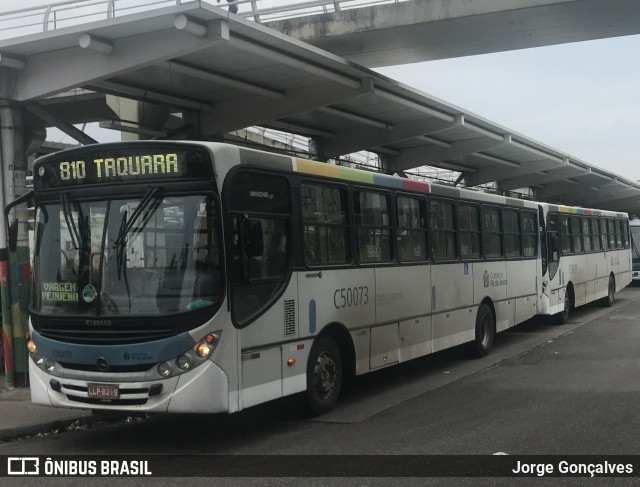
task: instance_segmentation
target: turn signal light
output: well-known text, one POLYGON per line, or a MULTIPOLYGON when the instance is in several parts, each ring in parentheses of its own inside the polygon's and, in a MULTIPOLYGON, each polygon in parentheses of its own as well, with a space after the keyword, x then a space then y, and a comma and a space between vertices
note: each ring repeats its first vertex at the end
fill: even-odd
POLYGON ((287 361, 287 365, 289 366, 293 366, 296 362, 297 361, 293 358, 289 358, 287 361))
POLYGON ((27 343, 28 352, 33 353, 35 352, 37 347, 36 347, 35 343, 31 340, 30 339, 27 343))

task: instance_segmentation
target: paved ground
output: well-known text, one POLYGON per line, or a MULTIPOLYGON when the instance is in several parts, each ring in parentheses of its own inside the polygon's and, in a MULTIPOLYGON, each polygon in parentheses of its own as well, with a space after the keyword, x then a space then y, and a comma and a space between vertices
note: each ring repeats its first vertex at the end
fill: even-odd
MULTIPOLYGON (((28 388, 20 388, 10 390, 0 388, 0 441, 27 435, 33 435, 44 432, 59 431, 75 424, 79 425, 88 421, 93 421, 91 413, 87 411, 83 411, 64 409, 57 409, 31 404, 28 388)), ((0 383, 5 384, 4 377, 0 377, 0 383)))

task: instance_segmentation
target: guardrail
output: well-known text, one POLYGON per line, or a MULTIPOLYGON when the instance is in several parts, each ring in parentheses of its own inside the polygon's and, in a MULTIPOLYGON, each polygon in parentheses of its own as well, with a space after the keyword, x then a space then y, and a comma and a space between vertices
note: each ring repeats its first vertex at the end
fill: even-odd
MULTIPOLYGON (((51 31, 62 28, 95 21, 108 19, 170 6, 189 3, 194 0, 67 0, 59 2, 9 11, 0 12, 0 39, 7 39, 35 33, 51 31)), ((382 4, 396 3, 408 0, 313 0, 300 2, 299 0, 225 0, 215 2, 211 0, 204 1, 210 4, 236 12, 241 16, 259 23, 303 16, 314 15, 382 4)))

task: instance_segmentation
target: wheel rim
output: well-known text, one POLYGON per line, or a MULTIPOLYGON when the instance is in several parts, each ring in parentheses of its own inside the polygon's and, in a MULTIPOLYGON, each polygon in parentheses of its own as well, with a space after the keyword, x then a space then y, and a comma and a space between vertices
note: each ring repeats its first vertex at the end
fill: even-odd
POLYGON ((332 396, 337 386, 338 374, 337 366, 335 361, 329 352, 325 351, 319 355, 314 371, 314 388, 319 399, 326 400, 332 396))

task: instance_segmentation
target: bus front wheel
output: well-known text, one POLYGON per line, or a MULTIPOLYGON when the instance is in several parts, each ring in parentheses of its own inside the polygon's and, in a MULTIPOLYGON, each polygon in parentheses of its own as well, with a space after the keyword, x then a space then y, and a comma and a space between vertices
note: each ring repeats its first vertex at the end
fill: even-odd
POLYGON ((315 341, 310 352, 307 368, 307 389, 306 393, 308 405, 311 413, 315 415, 321 415, 327 413, 336 406, 342 386, 343 376, 342 358, 336 342, 330 336, 322 336, 315 341))
POLYGON ((484 357, 488 355, 493 345, 495 333, 495 324, 493 314, 490 308, 487 304, 482 304, 478 311, 475 330, 475 339, 473 343, 473 355, 480 358, 484 357))

